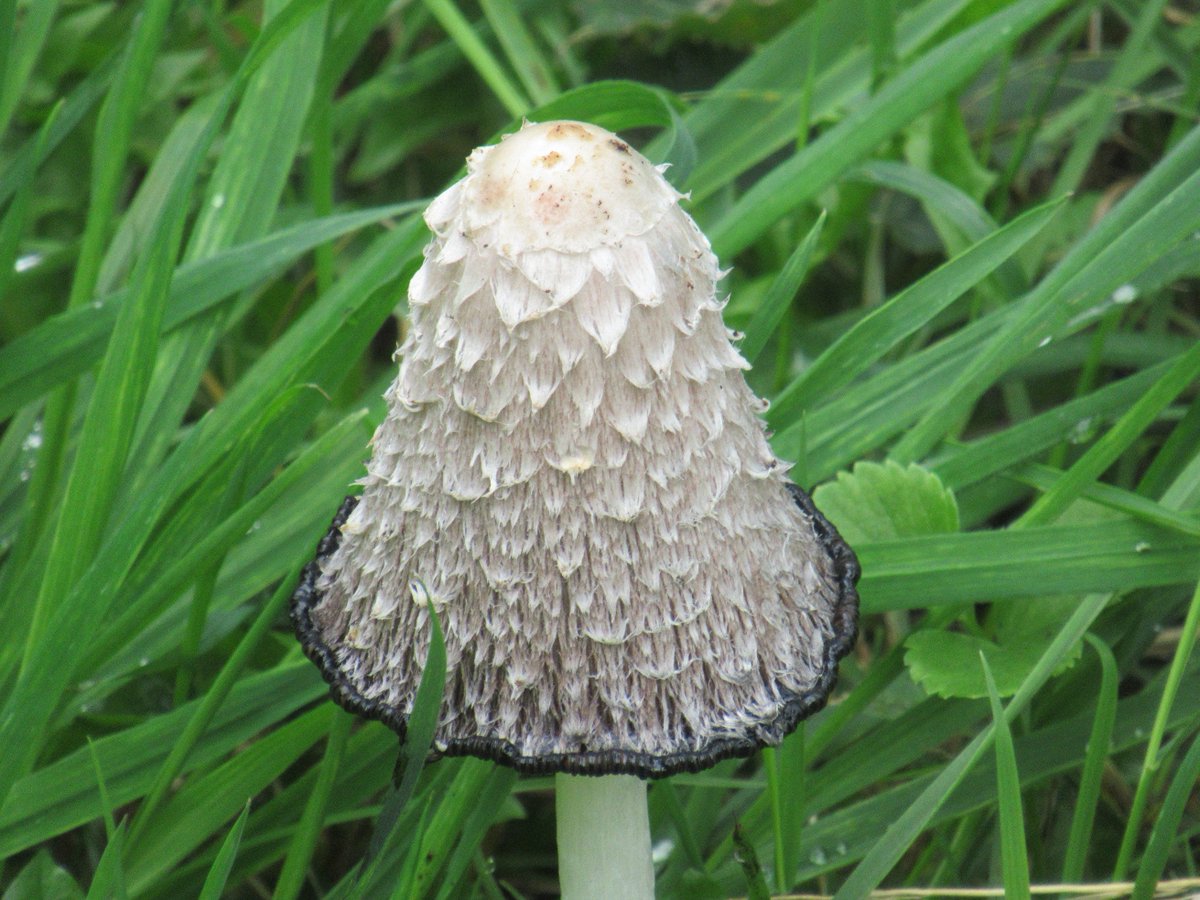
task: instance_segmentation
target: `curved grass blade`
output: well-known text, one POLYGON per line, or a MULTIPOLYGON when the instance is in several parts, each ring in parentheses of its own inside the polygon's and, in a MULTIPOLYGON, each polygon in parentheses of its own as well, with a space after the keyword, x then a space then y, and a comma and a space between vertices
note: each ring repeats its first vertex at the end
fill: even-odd
POLYGON ((1020 782, 1012 736, 985 654, 981 651, 979 655, 987 686, 995 733, 995 744, 1003 884, 1006 900, 1028 900, 1031 894, 1020 782))
POLYGON ((1081 773, 1078 794, 1072 819, 1064 863, 1062 878, 1064 883, 1075 883, 1082 879, 1100 792, 1104 765, 1108 758, 1114 723, 1116 718, 1118 678, 1116 661, 1108 645, 1090 633, 1084 636, 1097 653, 1101 666, 1101 680, 1093 725, 1087 747, 1086 759, 1081 773))
MULTIPOLYGON (((931 215, 941 217, 961 233, 961 237, 944 240, 948 254, 957 255, 971 244, 982 240, 1000 227, 987 211, 959 187, 933 174, 906 163, 878 159, 867 161, 846 174, 846 180, 873 184, 906 194, 920 202, 931 215)), ((998 267, 995 277, 1003 292, 1009 297, 1016 297, 1028 289, 1028 280, 1018 264, 1009 259, 998 267)))

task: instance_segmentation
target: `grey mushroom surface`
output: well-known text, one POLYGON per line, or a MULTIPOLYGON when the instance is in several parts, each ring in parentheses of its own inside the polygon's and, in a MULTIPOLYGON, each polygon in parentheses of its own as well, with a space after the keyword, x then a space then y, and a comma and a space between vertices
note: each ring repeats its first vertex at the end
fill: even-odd
POLYGON ((856 632, 858 561, 769 449, 757 399, 746 384, 715 287, 722 274, 710 246, 658 169, 613 134, 582 122, 532 124, 468 158, 468 174, 431 203, 425 217, 434 235, 409 289, 411 324, 359 499, 347 498, 295 593, 291 612, 298 636, 346 709, 384 722, 403 736, 427 651, 429 605, 436 609, 445 633, 448 673, 433 755, 480 755, 529 773, 628 774, 654 778, 697 769, 774 744, 824 703, 856 632))

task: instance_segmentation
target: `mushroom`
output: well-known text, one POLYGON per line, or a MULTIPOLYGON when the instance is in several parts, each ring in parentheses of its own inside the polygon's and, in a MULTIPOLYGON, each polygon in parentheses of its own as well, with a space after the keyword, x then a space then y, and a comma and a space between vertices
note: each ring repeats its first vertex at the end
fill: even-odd
POLYGON ((561 878, 565 896, 650 897, 653 891, 644 782, 772 746, 824 703, 855 634, 857 559, 770 450, 759 414, 766 406, 749 390, 715 287, 722 274, 708 243, 658 168, 613 134, 587 123, 535 123, 469 155, 467 175, 434 200, 424 216, 434 235, 409 289, 411 324, 358 501, 347 499, 292 602, 297 634, 343 707, 404 732, 428 647, 428 607, 436 608, 445 634, 448 675, 432 754, 483 756, 527 773, 557 773, 561 878))

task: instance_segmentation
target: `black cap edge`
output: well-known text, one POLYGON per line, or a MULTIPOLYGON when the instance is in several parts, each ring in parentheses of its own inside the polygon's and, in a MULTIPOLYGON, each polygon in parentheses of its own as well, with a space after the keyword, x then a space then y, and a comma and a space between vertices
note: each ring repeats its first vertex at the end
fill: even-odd
MULTIPOLYGON (((795 502, 812 519, 815 535, 832 560, 839 591, 833 614, 834 637, 826 646, 822 676, 809 691, 791 696, 775 719, 759 724, 742 737, 714 739, 701 750, 658 756, 630 751, 596 751, 535 756, 522 755, 512 743, 493 738, 477 737, 451 740, 443 750, 431 754, 430 761, 445 756, 477 756, 508 766, 524 774, 542 775, 560 772, 579 775, 631 774, 648 780, 707 769, 723 759, 748 756, 764 747, 776 745, 802 721, 824 707, 837 679, 838 662, 851 651, 857 636, 858 596, 856 586, 861 570, 855 554, 799 486, 788 484, 795 502)), ((290 613, 295 632, 306 653, 329 683, 333 700, 347 710, 368 719, 381 721, 404 739, 408 718, 391 706, 363 697, 347 679, 337 664, 333 651, 323 642, 310 616, 321 596, 316 587, 320 574, 320 563, 337 549, 341 536, 340 528, 358 503, 358 497, 347 496, 318 546, 314 560, 305 566, 291 601, 290 613)))

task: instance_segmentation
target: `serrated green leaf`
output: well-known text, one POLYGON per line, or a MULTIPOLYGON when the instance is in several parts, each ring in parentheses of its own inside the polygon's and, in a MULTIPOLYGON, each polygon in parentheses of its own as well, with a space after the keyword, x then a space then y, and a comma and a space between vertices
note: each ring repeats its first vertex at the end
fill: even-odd
POLYGON ((883 463, 858 462, 851 472, 840 472, 834 482, 819 486, 813 493, 814 502, 852 546, 901 538, 955 532, 959 526, 957 506, 952 492, 945 488, 935 474, 916 465, 902 466, 889 460, 883 463))
MULTIPOLYGON (((1015 693, 1079 601, 1075 596, 996 605, 987 634, 992 638, 971 634, 926 630, 915 632, 905 640, 905 662, 912 676, 927 692, 948 698, 987 698, 988 688, 978 663, 981 654, 986 658, 999 696, 1006 697, 1015 693)), ((1081 652, 1081 644, 1068 652, 1055 670, 1056 675, 1075 664, 1081 652)))

